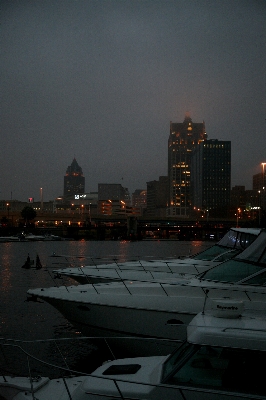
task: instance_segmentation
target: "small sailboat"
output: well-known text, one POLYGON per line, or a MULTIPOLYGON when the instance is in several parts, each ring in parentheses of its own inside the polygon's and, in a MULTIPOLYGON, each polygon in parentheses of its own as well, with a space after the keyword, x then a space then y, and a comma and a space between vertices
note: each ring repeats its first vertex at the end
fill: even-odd
POLYGON ((30 269, 31 267, 31 262, 29 254, 28 254, 27 258, 25 262, 22 266, 22 268, 26 269, 30 269))
POLYGON ((40 260, 39 256, 37 253, 36 260, 36 269, 41 269, 42 268, 42 264, 40 260))
MULTIPOLYGON (((25 262, 22 266, 22 268, 27 269, 29 269, 33 267, 34 265, 34 260, 30 259, 30 256, 29 253, 25 262)), ((40 269, 42 268, 42 264, 40 260, 39 256, 37 253, 35 264, 35 269, 40 269)))

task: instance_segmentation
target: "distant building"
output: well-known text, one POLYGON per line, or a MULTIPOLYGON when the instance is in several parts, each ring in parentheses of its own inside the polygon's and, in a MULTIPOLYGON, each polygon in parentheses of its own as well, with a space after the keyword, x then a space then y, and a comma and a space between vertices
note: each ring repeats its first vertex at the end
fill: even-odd
POLYGON ((255 190, 246 190, 246 207, 249 208, 258 207, 259 203, 259 199, 258 194, 255 190))
POLYGON ((158 181, 156 180, 151 181, 147 182, 147 212, 146 212, 148 216, 161 217, 166 217, 167 204, 168 196, 168 176, 160 176, 158 181))
POLYGON ((43 213, 50 213, 54 212, 55 208, 55 202, 53 201, 43 202, 43 203, 39 201, 34 201, 30 203, 17 200, 10 200, 6 201, 4 200, 0 200, 0 212, 12 213, 12 212, 16 213, 21 212, 23 208, 28 206, 33 208, 38 214, 43 213))
POLYGON ((258 197, 258 206, 265 210, 266 210, 266 193, 265 195, 266 187, 266 174, 263 168, 263 172, 253 175, 253 189, 256 193, 258 197))
POLYGON ((247 201, 247 197, 246 193, 245 186, 241 186, 240 185, 232 187, 231 192, 230 205, 231 207, 236 209, 240 207, 241 208, 245 208, 246 206, 247 201))
POLYGON ((205 131, 205 126, 204 122, 200 123, 194 123, 190 117, 191 116, 187 113, 183 122, 184 123, 176 123, 170 122, 170 133, 168 141, 168 177, 169 181, 168 214, 170 216, 180 216, 185 217, 189 215, 191 207, 190 176, 191 164, 191 155, 192 151, 199 143, 203 142, 207 139, 207 135, 205 131))
POLYGON ((143 215, 144 210, 146 210, 147 206, 147 190, 140 189, 136 189, 132 195, 132 211, 134 214, 143 215))
POLYGON ((231 196, 230 205, 231 209, 234 209, 241 208, 241 210, 247 210, 258 209, 260 205, 261 199, 260 192, 257 190, 245 190, 245 186, 234 186, 231 190, 231 196))
POLYGON ((71 199, 75 195, 77 195, 84 194, 85 188, 85 177, 83 176, 83 172, 81 167, 79 165, 76 160, 76 158, 74 158, 70 166, 69 165, 67 169, 64 178, 64 196, 65 200, 71 199))
POLYGON ((123 187, 121 184, 116 184, 98 183, 98 208, 99 214, 106 215, 112 215, 114 214, 119 215, 123 215, 127 214, 131 212, 131 204, 130 195, 128 189, 123 187))
POLYGON ((193 207, 210 212, 215 210, 215 213, 223 213, 229 209, 230 201, 231 177, 231 141, 207 140, 198 145, 194 150, 191 159, 191 182, 192 204, 193 207))
POLYGON ((128 203, 130 203, 130 195, 128 189, 123 187, 121 184, 115 184, 99 183, 98 186, 98 200, 122 200, 128 203))

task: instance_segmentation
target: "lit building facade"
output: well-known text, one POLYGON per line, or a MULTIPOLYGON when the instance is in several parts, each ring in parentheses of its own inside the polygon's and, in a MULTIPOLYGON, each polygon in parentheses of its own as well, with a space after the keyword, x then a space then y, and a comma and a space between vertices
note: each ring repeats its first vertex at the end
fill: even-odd
POLYGON ((121 215, 128 214, 131 208, 131 204, 130 195, 128 189, 123 187, 121 184, 116 184, 98 183, 98 210, 99 214, 104 215, 114 215, 112 214, 121 215))
POLYGON ((215 213, 228 211, 230 203, 231 187, 231 141, 207 140, 198 145, 193 151, 191 159, 191 184, 192 206, 210 213, 215 210, 215 213))
POLYGON ((66 171, 66 175, 64 177, 64 197, 65 199, 69 199, 73 198, 73 196, 77 195, 84 194, 85 190, 85 176, 84 178, 82 169, 77 162, 75 158, 74 158, 70 166, 69 165, 66 171))
POLYGON ((140 189, 136 189, 132 194, 132 211, 134 214, 143 215, 143 212, 146 210, 147 206, 147 190, 140 189))
POLYGON ((185 217, 189 216, 191 208, 190 172, 191 168, 191 155, 193 150, 198 144, 207 140, 207 135, 205 131, 205 126, 204 122, 200 123, 194 123, 190 117, 191 116, 187 113, 183 122, 184 123, 176 123, 170 122, 170 133, 168 141, 168 166, 169 192, 167 215, 172 216, 185 217))

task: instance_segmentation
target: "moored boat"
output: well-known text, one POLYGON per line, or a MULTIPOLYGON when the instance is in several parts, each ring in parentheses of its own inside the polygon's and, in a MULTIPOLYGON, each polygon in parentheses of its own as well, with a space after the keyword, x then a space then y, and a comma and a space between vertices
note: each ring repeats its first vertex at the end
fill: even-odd
MULTIPOLYGON (((254 311, 265 314, 266 308, 265 298, 266 290, 266 231, 262 231, 257 239, 244 251, 236 257, 221 264, 194 278, 167 281, 157 280, 147 282, 133 281, 112 282, 107 284, 84 285, 31 289, 27 293, 35 299, 39 298, 44 300, 56 308, 75 326, 84 334, 96 336, 133 336, 141 335, 147 338, 151 337, 161 339, 184 339, 186 334, 186 326, 203 307, 205 303, 208 308, 211 300, 222 298, 240 300, 245 303, 245 308, 250 310, 251 315, 254 311)), ((158 351, 163 354, 170 350, 158 348, 158 351)), ((148 346, 144 350, 148 351, 148 346)))
POLYGON ((160 356, 125 358, 106 362, 89 375, 84 375, 51 379, 44 377, 33 378, 31 372, 28 378, 4 376, 0 377, 0 393, 5 400, 25 400, 31 398, 41 400, 59 399, 64 400, 95 400, 118 399, 159 400, 163 399, 172 400, 220 400, 239 399, 260 400, 265 399, 266 391, 263 366, 266 361, 266 317, 246 316, 242 309, 242 302, 217 301, 214 305, 212 312, 200 312, 187 327, 187 340, 170 355, 160 356))
POLYGON ((0 236, 0 242, 18 242, 24 239, 20 238, 22 237, 18 235, 19 236, 14 235, 16 236, 0 236))
POLYGON ((249 228, 231 228, 218 243, 203 251, 193 256, 181 259, 161 260, 149 260, 151 261, 139 260, 134 262, 130 261, 122 263, 115 263, 66 268, 62 269, 57 269, 53 271, 56 277, 67 276, 74 279, 81 284, 107 282, 118 280, 130 280, 169 279, 175 279, 185 275, 195 275, 205 271, 219 264, 236 256, 246 249, 259 235, 261 229, 249 228))

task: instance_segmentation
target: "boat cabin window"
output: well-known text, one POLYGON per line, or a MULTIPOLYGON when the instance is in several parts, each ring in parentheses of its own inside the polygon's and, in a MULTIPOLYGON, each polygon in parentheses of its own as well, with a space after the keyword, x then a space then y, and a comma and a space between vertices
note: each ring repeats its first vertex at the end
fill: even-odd
POLYGON ((183 385, 195 387, 214 388, 218 390, 238 392, 243 392, 249 394, 266 395, 265 374, 263 366, 266 361, 266 352, 240 349, 230 349, 208 346, 198 346, 192 345, 186 348, 185 353, 181 354, 181 358, 176 358, 166 360, 164 367, 164 379, 163 383, 173 385, 183 385))
POLYGON ((203 273, 199 278, 203 280, 207 280, 223 282, 231 282, 235 283, 241 281, 246 278, 264 269, 264 267, 262 266, 249 263, 243 261, 239 261, 235 259, 236 260, 229 260, 203 273))

